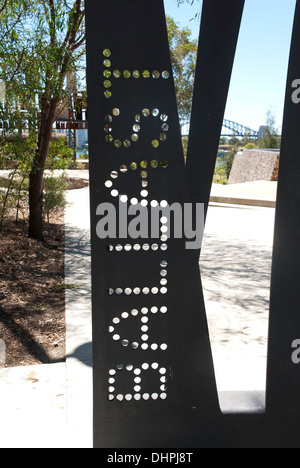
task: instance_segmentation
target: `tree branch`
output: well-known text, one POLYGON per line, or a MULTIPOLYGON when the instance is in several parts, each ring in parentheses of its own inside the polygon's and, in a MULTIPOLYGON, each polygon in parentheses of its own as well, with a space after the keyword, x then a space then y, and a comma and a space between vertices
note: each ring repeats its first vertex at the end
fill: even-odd
POLYGON ((56 14, 55 9, 54 0, 49 0, 50 10, 51 20, 50 29, 51 43, 54 44, 56 43, 56 14))
POLYGON ((2 14, 7 6, 8 2, 8 0, 4 0, 4 4, 1 6, 0 11, 0 16, 2 14))

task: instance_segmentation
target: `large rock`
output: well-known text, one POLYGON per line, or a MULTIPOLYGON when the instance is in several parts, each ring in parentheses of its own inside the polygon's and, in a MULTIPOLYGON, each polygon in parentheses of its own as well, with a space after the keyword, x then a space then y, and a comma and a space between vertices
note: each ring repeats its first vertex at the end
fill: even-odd
POLYGON ((278 181, 278 174, 280 154, 279 150, 263 150, 244 150, 243 153, 238 153, 235 158, 230 175, 228 183, 233 184, 262 180, 269 181, 278 181))

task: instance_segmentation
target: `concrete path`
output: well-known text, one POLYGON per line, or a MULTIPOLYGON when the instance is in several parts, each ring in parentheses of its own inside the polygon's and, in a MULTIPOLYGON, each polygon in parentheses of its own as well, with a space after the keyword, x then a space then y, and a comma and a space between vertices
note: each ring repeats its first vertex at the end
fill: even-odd
MULTIPOLYGON (((1 416, 0 433, 0 448, 92 448, 92 366, 90 280, 89 221, 89 189, 81 189, 68 192, 70 205, 66 212, 66 283, 69 287, 66 292, 67 344, 67 363, 0 370, 0 412, 1 416)), ((266 352, 269 290, 274 217, 275 209, 213 204, 209 210, 201 259, 201 267, 219 392, 239 391, 244 404, 243 391, 265 389, 266 352)), ((221 404, 226 407, 225 393, 221 393, 221 404)))
POLYGON ((251 182, 239 184, 223 185, 217 184, 213 184, 211 194, 211 202, 212 202, 253 206, 269 207, 276 208, 277 182, 255 181, 256 182, 251 182))
POLYGON ((90 261, 89 228, 89 189, 68 192, 68 199, 70 203, 66 213, 66 283, 69 289, 66 290, 66 317, 67 329, 66 350, 67 358, 65 363, 4 369, 0 370, 0 412, 1 416, 0 429, 0 448, 92 448, 92 363, 90 261))
POLYGON ((269 208, 218 205, 214 205, 209 208, 200 264, 208 318, 218 386, 221 391, 232 391, 265 390, 266 382, 266 367, 270 282, 275 209, 269 208))

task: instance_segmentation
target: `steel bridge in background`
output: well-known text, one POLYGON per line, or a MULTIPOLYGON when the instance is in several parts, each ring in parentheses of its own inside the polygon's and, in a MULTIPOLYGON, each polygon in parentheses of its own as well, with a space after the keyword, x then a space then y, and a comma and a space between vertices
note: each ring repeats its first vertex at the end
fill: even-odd
MULTIPOLYGON (((232 136, 240 137, 244 137, 246 136, 251 138, 256 139, 260 136, 260 132, 253 130, 238 123, 224 118, 223 123, 221 137, 234 137, 232 136)), ((189 130, 190 124, 189 120, 184 122, 181 122, 181 126, 182 136, 189 136, 189 130)))

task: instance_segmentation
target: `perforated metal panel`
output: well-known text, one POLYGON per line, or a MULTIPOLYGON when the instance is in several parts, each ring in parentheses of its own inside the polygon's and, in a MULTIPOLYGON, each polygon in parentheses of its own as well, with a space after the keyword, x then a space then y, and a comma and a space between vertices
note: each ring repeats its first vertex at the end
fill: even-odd
MULTIPOLYGON (((287 264, 282 271, 282 244, 276 243, 275 254, 278 260, 275 264, 269 367, 268 408, 265 414, 240 414, 222 415, 219 408, 199 267, 199 249, 186 250, 186 236, 179 239, 172 227, 158 216, 158 234, 154 236, 150 211, 169 206, 202 203, 207 209, 219 139, 244 4, 243 0, 220 1, 204 0, 187 167, 184 162, 164 12, 162 0, 112 0, 108 1, 87 0, 88 115, 89 127, 92 239, 94 380, 94 430, 96 447, 233 447, 298 446, 298 377, 289 362, 290 340, 298 323, 296 284, 299 278, 298 268, 292 268, 293 280, 286 282, 285 298, 293 288, 294 295, 287 312, 292 321, 285 320, 286 339, 283 345, 278 342, 284 305, 276 291, 281 271, 289 277, 287 264), (149 225, 139 224, 136 214, 148 209, 149 225), (288 372, 293 391, 285 394, 284 379, 288 372), (127 233, 130 226, 140 233, 134 238, 127 233), (106 229, 109 235, 104 239, 98 234, 106 229), (115 212, 117 219, 116 226, 110 224, 115 212), (284 435, 280 430, 282 422, 286 425, 284 435), (277 398, 277 387, 281 388, 281 397, 277 398)), ((285 137, 282 154, 279 209, 276 232, 279 239, 289 240, 288 257, 291 261, 296 248, 300 225, 298 164, 293 155, 296 132, 288 132, 294 121, 300 122, 299 107, 291 109, 290 86, 298 72, 294 65, 300 46, 300 8, 298 2, 287 97, 285 137), (288 183, 292 184, 293 198, 286 197, 288 183)))

